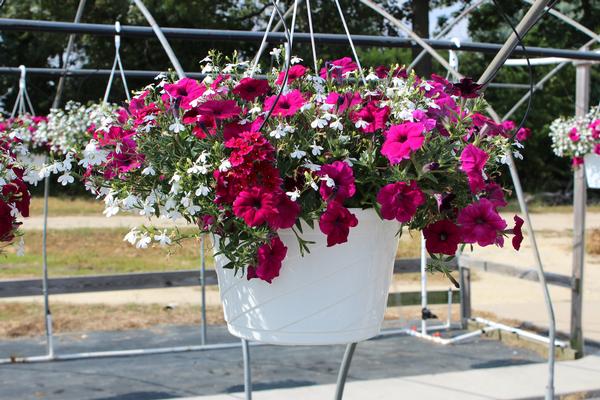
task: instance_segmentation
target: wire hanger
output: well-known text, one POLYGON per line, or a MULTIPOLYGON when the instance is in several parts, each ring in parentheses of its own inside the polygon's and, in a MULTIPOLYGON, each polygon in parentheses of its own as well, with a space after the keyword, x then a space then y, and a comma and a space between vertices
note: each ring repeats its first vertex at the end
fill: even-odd
POLYGON ((29 112, 32 115, 36 115, 31 101, 28 94, 26 83, 26 68, 24 65, 20 65, 19 68, 21 72, 19 82, 19 89, 16 100, 15 99, 15 104, 11 113, 11 118, 16 116, 25 114, 29 112))
POLYGON ((129 101, 131 100, 127 83, 121 59, 120 54, 120 33, 121 29, 120 22, 116 21, 115 24, 115 36, 114 40, 115 44, 115 56, 108 82, 103 101, 104 104, 108 103, 108 99, 110 94, 111 89, 113 80, 116 70, 117 65, 118 65, 121 78, 127 99, 129 101))

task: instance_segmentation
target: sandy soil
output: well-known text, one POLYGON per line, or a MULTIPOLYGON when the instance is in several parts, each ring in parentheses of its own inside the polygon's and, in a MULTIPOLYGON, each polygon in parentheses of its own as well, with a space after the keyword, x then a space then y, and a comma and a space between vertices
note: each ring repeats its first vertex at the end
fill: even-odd
MULTIPOLYGON (((477 272, 478 279, 473 282, 473 309, 492 312, 500 317, 528 321, 540 326, 547 326, 547 314, 544 306, 542 290, 538 283, 516 279, 491 273, 477 272)), ((531 215, 544 267, 548 271, 567 275, 571 274, 572 215, 565 213, 540 213, 531 215)), ((200 288, 172 288, 129 291, 60 295, 52 296, 55 301, 77 303, 92 303, 121 304, 125 303, 196 304, 200 301, 200 288)), ((584 287, 584 333, 586 337, 600 341, 600 256, 586 256, 584 287)), ((49 225, 54 229, 67 229, 93 226, 101 228, 133 226, 146 222, 143 218, 132 216, 116 216, 111 218, 95 217, 64 217, 50 218, 49 225)), ((476 250, 471 256, 476 258, 508 264, 528 269, 534 267, 533 252, 527 236, 520 252, 516 252, 509 247, 502 249, 491 247, 476 250)), ((570 300, 570 289, 553 286, 551 290, 551 296, 554 303, 558 329, 565 332, 569 332, 570 300)), ((600 229, 600 213, 588 213, 586 220, 586 229, 600 229)), ((394 284, 393 290, 419 290, 419 283, 414 281, 406 282, 399 281, 394 284)), ((29 218, 24 225, 24 229, 41 229, 42 218, 29 218)), ((208 288, 207 299, 208 304, 219 304, 217 288, 208 288)), ((439 282, 429 285, 430 290, 445 289, 449 286, 439 282)), ((37 298, 3 299, 21 301, 42 300, 37 298)), ((506 220, 512 220, 512 215, 505 215, 506 220)))

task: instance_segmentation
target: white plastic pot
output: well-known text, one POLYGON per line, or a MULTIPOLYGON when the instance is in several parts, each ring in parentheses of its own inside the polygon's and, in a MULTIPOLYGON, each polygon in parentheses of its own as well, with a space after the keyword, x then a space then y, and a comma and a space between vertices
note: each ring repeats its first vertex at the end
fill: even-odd
POLYGON ((326 236, 320 231, 316 222, 314 230, 304 225, 302 238, 316 243, 310 246, 310 253, 301 256, 296 238, 291 230, 279 230, 280 237, 288 250, 279 275, 271 284, 257 279, 248 280, 231 270, 222 268, 228 261, 224 256, 217 256, 215 261, 224 313, 230 333, 238 337, 253 341, 286 345, 314 345, 343 344, 365 340, 378 334, 383 320, 398 241, 396 234, 400 226, 396 221, 382 221, 373 210, 350 209, 358 218, 359 224, 350 230, 347 243, 326 248, 326 236))
POLYGON ((588 188, 596 189, 600 188, 600 156, 596 154, 589 154, 584 157, 584 162, 587 184, 588 188))

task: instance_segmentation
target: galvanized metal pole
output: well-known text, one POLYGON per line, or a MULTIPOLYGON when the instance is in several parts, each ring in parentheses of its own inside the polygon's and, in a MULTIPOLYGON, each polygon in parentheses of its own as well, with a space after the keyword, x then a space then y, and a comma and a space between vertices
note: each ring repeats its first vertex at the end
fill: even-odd
POLYGON ((342 400, 346 381, 353 356, 357 343, 355 342, 347 345, 340 368, 338 375, 334 400, 342 400))
MULTIPOLYGON (((76 35, 74 34, 69 35, 67 46, 65 52, 65 59, 63 67, 63 72, 59 80, 57 85, 57 89, 55 97, 53 101, 52 108, 57 109, 60 105, 62 95, 64 88, 66 76, 66 72, 68 67, 70 57, 74 43, 76 35)), ((81 19, 86 3, 86 0, 80 0, 76 13, 74 20, 75 23, 79 23, 81 19)))
POLYGON ((242 345, 243 358, 244 376, 244 386, 245 400, 252 400, 252 382, 251 375, 250 358, 250 354, 249 350, 248 341, 244 339, 241 339, 242 345))
MULTIPOLYGON (((519 40, 514 32, 513 32, 488 66, 480 78, 478 83, 487 84, 493 80, 501 67, 518 45, 519 40)), ((519 23, 516 28, 519 37, 523 38, 524 36, 544 13, 544 9, 551 0, 536 0, 528 11, 519 23)))
MULTIPOLYGON (((584 339, 582 327, 583 285, 585 246, 585 226, 586 204, 587 192, 583 165, 575 166, 574 177, 574 192, 573 201, 574 215, 573 238, 573 254, 571 300, 570 342, 572 348, 576 350, 577 357, 582 357, 584 354, 584 339)), ((576 66, 576 108, 575 113, 577 117, 581 117, 585 115, 589 107, 590 89, 590 64, 584 63, 578 63, 576 66)))
POLYGON ((46 338, 47 354, 48 358, 53 358, 54 356, 52 315, 50 309, 49 302, 48 279, 47 248, 47 238, 48 216, 48 205, 50 181, 50 177, 45 177, 44 182, 44 197, 43 220, 42 245, 42 256, 43 270, 42 289, 44 300, 44 308, 45 322, 46 338))
POLYGON ((145 6, 141 0, 133 0, 135 4, 142 13, 148 22, 151 26, 156 36, 160 42, 164 49, 171 63, 175 69, 180 79, 185 77, 185 73, 173 51, 170 45, 159 26, 156 22, 152 15, 145 6))
POLYGON ((201 252, 200 250, 201 262, 200 278, 201 288, 201 344, 204 345, 206 344, 207 334, 206 308, 206 294, 205 271, 205 235, 202 235, 201 240, 201 252))

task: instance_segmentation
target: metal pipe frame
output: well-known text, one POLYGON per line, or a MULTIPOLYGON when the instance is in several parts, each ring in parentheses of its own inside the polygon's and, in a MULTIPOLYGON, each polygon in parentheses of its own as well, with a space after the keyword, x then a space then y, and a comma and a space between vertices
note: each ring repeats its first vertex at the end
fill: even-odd
MULTIPOLYGON (((109 24, 95 24, 0 18, 0 31, 19 31, 42 32, 72 34, 91 34, 103 36, 114 36, 114 26, 109 24)), ((202 40, 211 41, 234 41, 261 42, 265 32, 253 31, 219 30, 180 28, 160 28, 166 38, 175 39, 202 40)), ((527 47, 526 51, 516 47, 511 54, 532 56, 570 58, 580 60, 600 60, 600 54, 594 52, 566 49, 527 47)), ((475 42, 463 42, 458 46, 451 40, 423 39, 423 42, 437 50, 449 50, 497 54, 503 45, 498 44, 475 42)), ((414 39, 386 36, 359 35, 352 35, 353 43, 358 46, 377 46, 393 48, 399 47, 410 48, 422 48, 414 39)), ((120 32, 123 37, 131 37, 146 38, 155 36, 151 27, 123 25, 120 32)), ((347 44, 347 37, 343 34, 315 33, 314 38, 319 42, 325 44, 347 44)), ((272 43, 285 43, 285 34, 277 32, 272 32, 267 35, 267 40, 272 43)), ((310 43, 310 33, 294 33, 294 41, 301 43, 310 43)))

